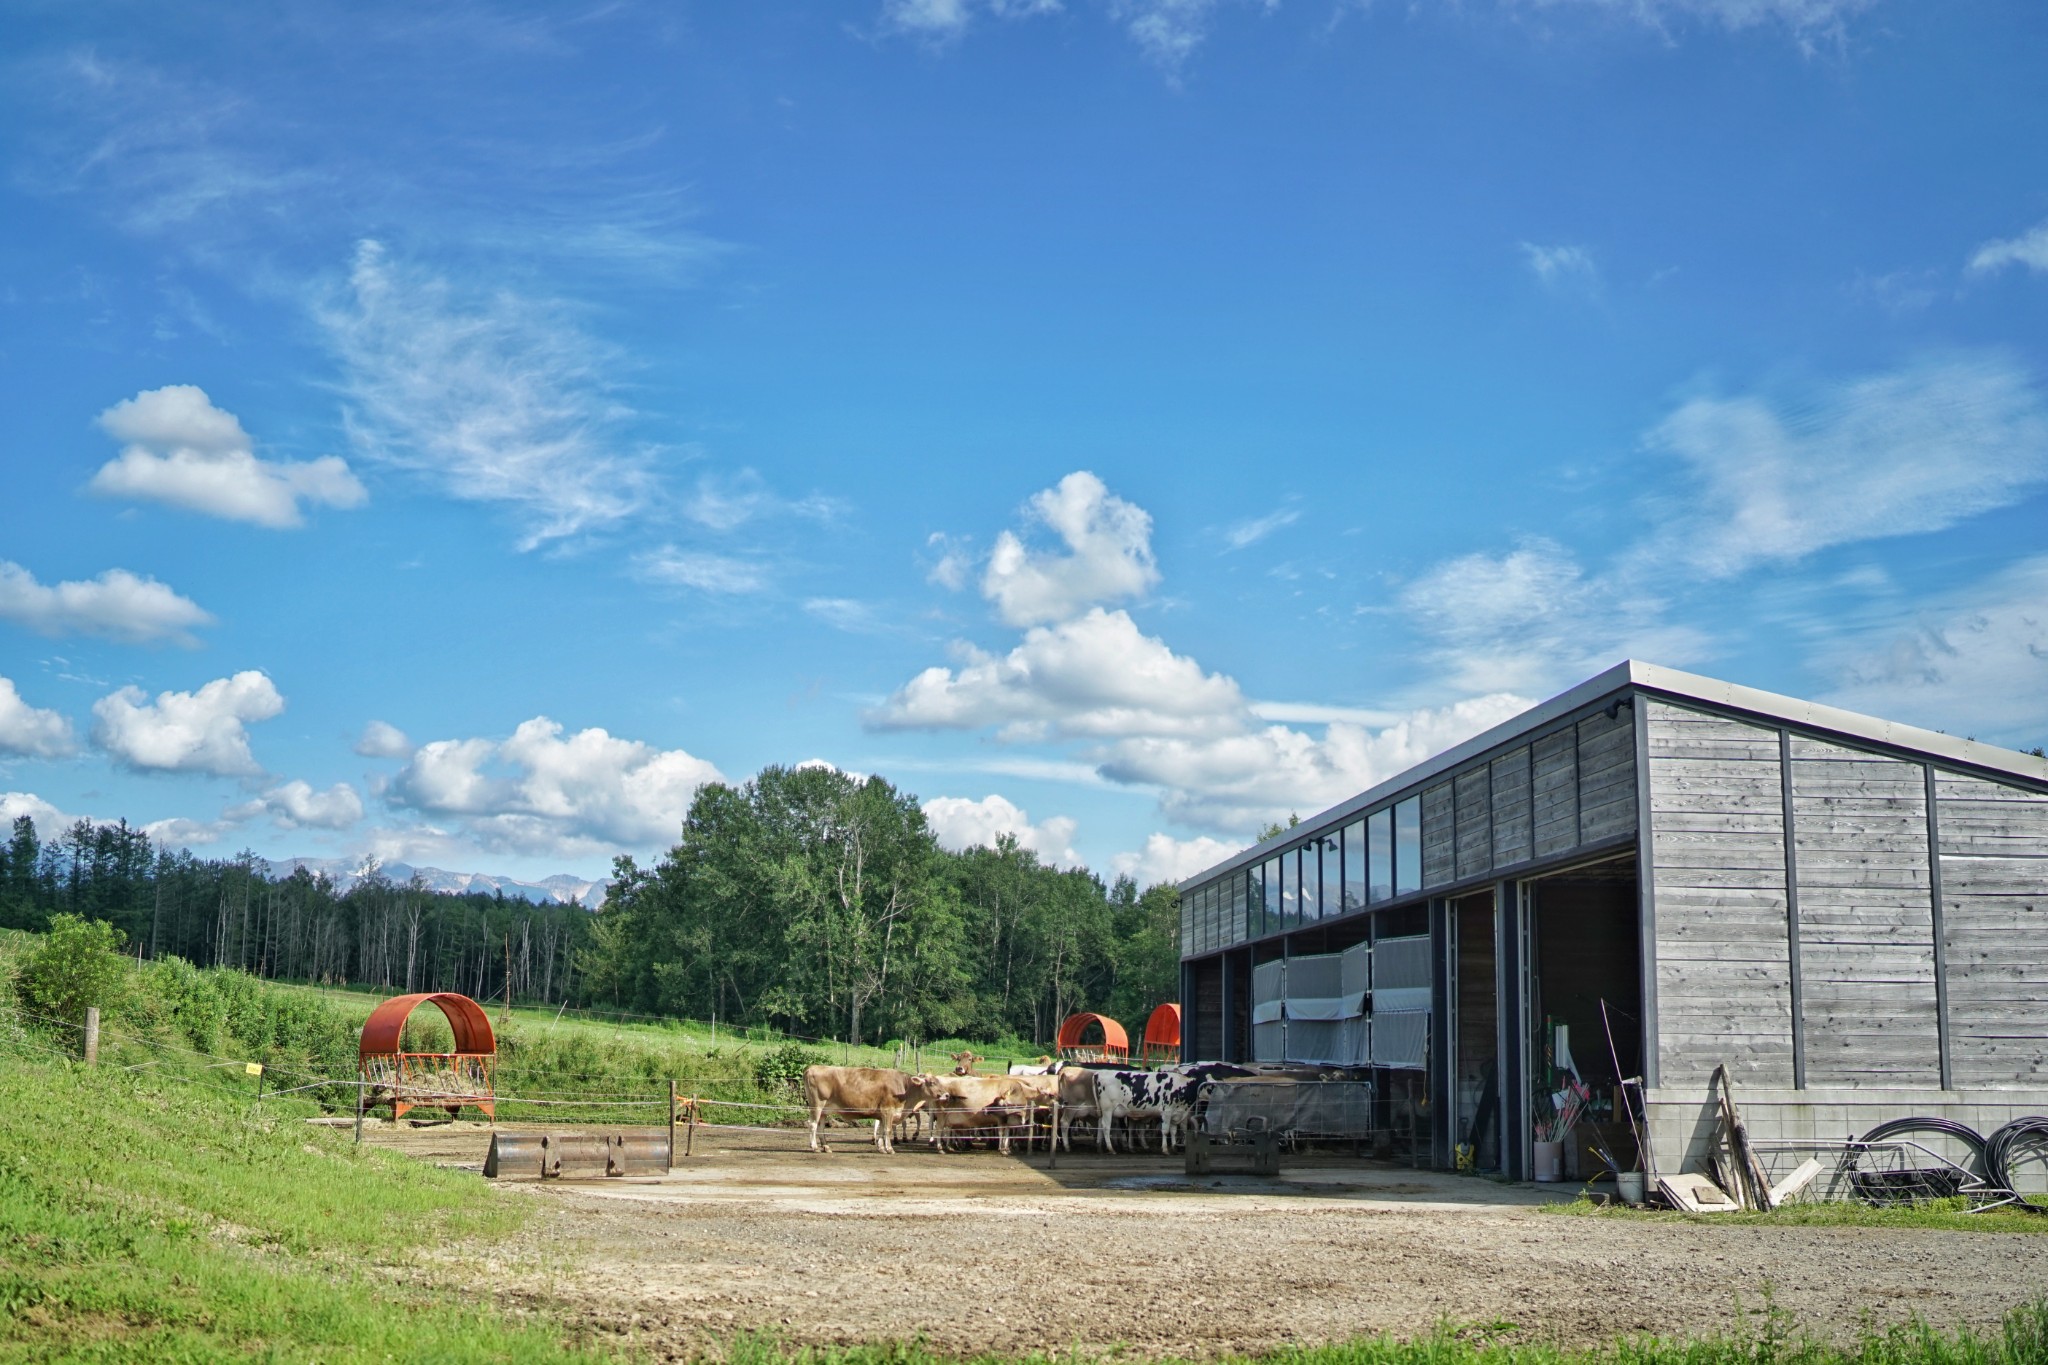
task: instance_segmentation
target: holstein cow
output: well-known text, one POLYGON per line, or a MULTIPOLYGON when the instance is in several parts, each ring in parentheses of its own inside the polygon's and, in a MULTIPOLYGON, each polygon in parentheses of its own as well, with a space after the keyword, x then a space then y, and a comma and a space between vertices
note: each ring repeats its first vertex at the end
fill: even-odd
POLYGON ((1246 1068, 1219 1063, 1171 1066, 1157 1071, 1113 1070, 1095 1071, 1100 1143, 1107 1150, 1113 1151, 1113 1125, 1118 1118, 1157 1117, 1160 1123, 1162 1154, 1170 1154, 1174 1140, 1193 1122, 1203 1087, 1211 1080, 1252 1075, 1246 1068))
POLYGON ((893 1153, 893 1129, 907 1111, 931 1106, 934 1097, 925 1078, 888 1068, 811 1065, 804 1070, 804 1083, 810 1115, 810 1151, 830 1151, 821 1139, 821 1130, 827 1117, 846 1120, 873 1119, 876 1125, 873 1141, 880 1152, 893 1153))

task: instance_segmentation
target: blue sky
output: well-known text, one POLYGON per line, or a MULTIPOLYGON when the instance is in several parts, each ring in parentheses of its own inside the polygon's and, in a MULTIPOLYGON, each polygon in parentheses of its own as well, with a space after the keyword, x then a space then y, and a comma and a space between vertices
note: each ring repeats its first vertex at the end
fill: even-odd
POLYGON ((698 783, 810 759, 885 775, 917 794, 955 847, 1011 831, 1049 858, 1155 879, 1198 871, 1272 818, 1318 810, 1629 654, 2017 747, 2048 742, 2048 109, 2039 78, 2048 10, 2031 0, 1378 0, 867 0, 846 4, 487 6, 8 5, 0 93, 0 391, 7 415, 0 550, 0 807, 50 820, 124 817, 199 852, 399 859, 461 870, 586 873, 667 846, 698 783))

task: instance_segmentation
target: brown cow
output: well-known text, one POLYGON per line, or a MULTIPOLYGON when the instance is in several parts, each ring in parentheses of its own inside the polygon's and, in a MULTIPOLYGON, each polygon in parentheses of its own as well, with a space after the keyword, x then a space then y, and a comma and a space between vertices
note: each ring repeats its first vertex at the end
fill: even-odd
POLYGON ((1001 1153, 1009 1154, 1012 1126, 1028 1121, 1027 1114, 1034 1097, 1016 1085, 1017 1077, 953 1076, 919 1076, 933 1097, 934 1131, 932 1142, 942 1151, 946 1150, 945 1140, 948 1131, 995 1129, 1001 1153))
POLYGON ((879 1151, 893 1154, 893 1129, 907 1111, 930 1106, 934 1097, 926 1083, 932 1078, 910 1075, 888 1068, 811 1065, 804 1070, 804 1083, 810 1115, 810 1151, 829 1151, 820 1134, 826 1118, 855 1119, 867 1118, 875 1121, 874 1143, 879 1151))

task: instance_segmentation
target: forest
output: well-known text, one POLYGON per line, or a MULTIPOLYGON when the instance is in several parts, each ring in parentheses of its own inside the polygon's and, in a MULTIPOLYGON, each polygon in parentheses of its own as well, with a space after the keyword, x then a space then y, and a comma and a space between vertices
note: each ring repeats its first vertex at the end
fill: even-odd
POLYGON ((597 911, 482 894, 451 895, 371 874, 346 890, 304 870, 276 879, 253 853, 212 860, 158 846, 139 828, 81 821, 46 839, 24 815, 0 855, 0 927, 40 930, 54 913, 72 913, 113 924, 134 956, 240 968, 258 976, 390 989, 458 991, 478 999, 558 1003, 770 1027, 801 1036, 869 1041, 957 1036, 1047 1041, 1066 1013, 1092 1009, 1135 1021, 1178 992, 1178 900, 1171 885, 1142 891, 1126 877, 1108 886, 1088 870, 1051 867, 1011 839, 957 853, 940 848, 915 798, 884 780, 816 766, 766 769, 743 785, 710 784, 698 790, 675 845, 648 868, 620 856, 606 903, 597 911))

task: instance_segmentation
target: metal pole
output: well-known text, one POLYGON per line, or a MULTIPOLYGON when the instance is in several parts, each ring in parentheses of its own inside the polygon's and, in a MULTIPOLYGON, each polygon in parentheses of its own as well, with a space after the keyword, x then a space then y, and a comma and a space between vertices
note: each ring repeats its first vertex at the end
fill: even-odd
POLYGON ((362 1138, 364 1099, 363 1083, 359 1079, 358 1086, 358 1093, 355 1116, 354 1131, 354 1141, 356 1145, 360 1145, 362 1138))
POLYGON ((666 1169, 672 1172, 675 1141, 676 1082, 671 1078, 668 1083, 668 1156, 666 1169))
POLYGON ((97 1066, 100 1031, 100 1009, 96 1006, 86 1007, 83 1041, 83 1053, 84 1061, 87 1066, 97 1066))
POLYGON ((1056 1091, 1051 1110, 1051 1143, 1048 1169, 1056 1169, 1059 1149, 1060 1129, 1060 1102, 1056 1091))

